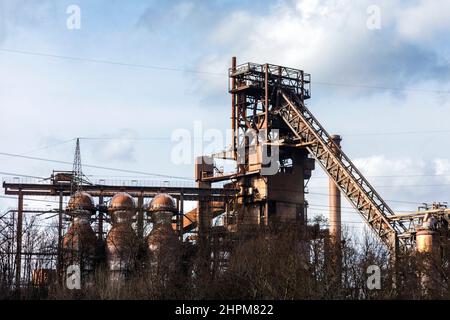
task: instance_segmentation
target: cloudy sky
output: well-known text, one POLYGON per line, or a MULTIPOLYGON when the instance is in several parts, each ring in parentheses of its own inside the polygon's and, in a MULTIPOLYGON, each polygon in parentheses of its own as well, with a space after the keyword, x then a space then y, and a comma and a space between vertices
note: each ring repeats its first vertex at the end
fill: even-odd
MULTIPOLYGON (((450 116, 450 43, 448 39, 450 28, 450 1, 333 1, 329 0, 281 1, 137 1, 129 2, 113 0, 81 1, 50 1, 0 0, 0 153, 0 177, 10 173, 48 177, 52 169, 70 170, 70 165, 10 157, 6 153, 72 162, 75 136, 89 138, 81 140, 83 163, 146 172, 188 177, 193 177, 193 165, 174 163, 171 158, 173 146, 170 135, 178 130, 194 131, 195 124, 200 124, 202 130, 215 129, 225 133, 230 124, 230 102, 226 73, 233 55, 242 63, 248 61, 279 64, 302 69, 312 74, 312 98, 307 105, 329 132, 341 134, 343 149, 395 210, 414 210, 420 202, 450 201, 450 160, 448 120, 450 116), (77 5, 81 12, 80 29, 71 29, 66 25, 72 14, 66 12, 70 5, 77 5), (379 12, 379 24, 373 22, 379 12)), ((327 181, 319 167, 309 184, 311 212, 326 214, 327 181)), ((95 178, 122 179, 161 179, 154 177, 85 167, 85 173, 95 178)), ((344 200, 344 220, 357 227, 359 219, 344 200)), ((1 211, 15 204, 4 197, 0 202, 1 211)))

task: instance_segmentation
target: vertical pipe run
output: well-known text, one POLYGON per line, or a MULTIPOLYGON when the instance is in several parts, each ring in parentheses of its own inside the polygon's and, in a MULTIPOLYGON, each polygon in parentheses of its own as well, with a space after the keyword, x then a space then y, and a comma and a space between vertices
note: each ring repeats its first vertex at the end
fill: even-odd
POLYGON ((264 137, 265 141, 263 142, 267 142, 268 140, 268 127, 269 107, 269 72, 268 68, 269 68, 268 64, 265 64, 265 110, 264 131, 264 137))
POLYGON ((183 242, 184 221, 184 193, 182 190, 180 193, 180 208, 179 212, 180 226, 179 234, 181 242, 183 242))
POLYGON ((57 256, 58 260, 57 265, 58 271, 57 269, 58 279, 60 281, 62 281, 62 269, 63 265, 62 250, 62 244, 63 238, 62 234, 63 224, 63 191, 59 191, 59 202, 58 223, 58 254, 57 256))
MULTIPOLYGON (((232 157, 237 160, 236 149, 236 96, 233 92, 231 95, 232 100, 231 107, 232 114, 231 118, 232 122, 232 157)), ((232 57, 232 71, 233 73, 236 69, 236 57, 232 57)), ((235 90, 235 79, 233 76, 231 79, 231 90, 235 90)))
MULTIPOLYGON (((264 140, 263 144, 268 142, 268 130, 269 108, 269 65, 265 63, 265 87, 264 92, 265 90, 264 103, 265 107, 264 128, 264 140)), ((264 204, 264 224, 267 226, 269 223, 269 213, 268 192, 268 187, 266 187, 266 200, 264 204)), ((266 184, 268 184, 268 179, 266 179, 266 184)), ((268 144, 266 148, 269 148, 268 144)))
POLYGON ((21 273, 21 265, 22 243, 23 221, 23 194, 21 190, 19 190, 18 201, 18 209, 17 224, 16 235, 17 233, 16 241, 17 239, 16 248, 16 268, 15 281, 16 289, 20 291, 21 273))

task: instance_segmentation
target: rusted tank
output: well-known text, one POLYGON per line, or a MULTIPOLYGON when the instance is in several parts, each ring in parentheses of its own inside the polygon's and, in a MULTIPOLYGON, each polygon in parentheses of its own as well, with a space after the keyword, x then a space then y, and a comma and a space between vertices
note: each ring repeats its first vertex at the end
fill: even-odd
POLYGON ((69 265, 79 265, 81 272, 81 280, 83 284, 89 284, 89 279, 93 273, 95 266, 97 243, 97 238, 90 224, 90 218, 95 212, 95 205, 92 197, 88 194, 84 192, 78 192, 70 198, 67 208, 67 212, 72 218, 72 222, 62 241, 63 259, 63 270, 66 270, 69 265))
POLYGON ((106 238, 106 257, 110 275, 110 279, 112 283, 118 283, 126 279, 135 266, 139 245, 137 236, 131 225, 132 219, 136 212, 136 207, 134 199, 128 193, 119 193, 112 198, 108 208, 108 210, 113 225, 106 238))
POLYGON ((437 236, 435 231, 424 229, 426 230, 421 230, 417 231, 416 236, 416 248, 417 252, 427 254, 433 254, 435 251, 438 244, 437 245, 436 236, 437 236))
POLYGON ((422 225, 417 228, 416 237, 416 251, 419 253, 434 255, 438 250, 439 245, 437 240, 436 226, 437 222, 435 217, 427 213, 424 217, 422 225))
POLYGON ((419 262, 421 265, 421 270, 420 274, 421 280, 421 285, 424 291, 425 295, 432 295, 439 287, 442 280, 437 266, 441 263, 440 254, 439 234, 436 230, 437 220, 430 214, 426 214, 424 218, 421 226, 417 228, 416 237, 416 250, 420 257, 419 262))
POLYGON ((180 266, 181 250, 181 244, 171 224, 172 217, 177 211, 173 198, 167 194, 158 194, 151 202, 147 209, 147 213, 150 215, 153 222, 153 227, 146 240, 148 257, 151 270, 161 273, 173 272, 180 266))

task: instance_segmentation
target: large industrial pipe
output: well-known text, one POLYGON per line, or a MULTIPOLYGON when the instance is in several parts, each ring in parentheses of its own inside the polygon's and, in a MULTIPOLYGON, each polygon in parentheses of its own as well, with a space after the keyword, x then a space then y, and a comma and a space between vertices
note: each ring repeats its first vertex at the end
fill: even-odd
POLYGON ((416 250, 419 255, 421 255, 422 268, 421 277, 421 285, 426 296, 431 296, 438 290, 440 281, 441 280, 439 275, 438 266, 441 263, 440 258, 440 251, 438 238, 438 234, 436 230, 436 219, 430 213, 425 215, 422 226, 416 228, 416 250))
MULTIPOLYGON (((333 244, 336 248, 340 248, 341 238, 341 198, 340 191, 335 182, 330 177, 329 182, 329 220, 330 228, 329 226, 330 236, 333 244)), ((334 143, 332 147, 333 152, 337 155, 339 155, 340 143, 342 139, 339 135, 332 135, 331 138, 334 143)))
MULTIPOLYGON (((341 206, 340 191, 333 179, 329 178, 329 232, 330 238, 329 247, 327 255, 329 260, 329 265, 330 275, 338 284, 341 280, 342 261, 341 238, 341 206)), ((330 147, 335 155, 340 155, 340 147, 341 137, 338 135, 331 135, 331 140, 335 143, 330 147)))

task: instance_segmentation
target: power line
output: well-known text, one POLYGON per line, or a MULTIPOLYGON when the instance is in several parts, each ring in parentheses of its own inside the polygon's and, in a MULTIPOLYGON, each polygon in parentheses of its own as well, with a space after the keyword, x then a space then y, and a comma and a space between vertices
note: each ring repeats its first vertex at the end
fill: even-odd
POLYGON ((424 92, 440 94, 450 94, 450 91, 439 90, 429 89, 419 89, 421 88, 413 89, 394 87, 392 87, 373 85, 355 84, 345 83, 335 83, 319 81, 311 81, 312 84, 316 84, 328 86, 348 87, 361 88, 369 89, 386 90, 394 91, 411 92, 424 92))
POLYGON ((161 141, 168 141, 172 139, 168 137, 162 137, 144 138, 140 138, 122 137, 79 137, 80 140, 122 140, 141 141, 150 141, 154 140, 161 141))
POLYGON ((353 133, 346 134, 344 133, 340 135, 344 136, 372 136, 391 135, 389 136, 398 135, 410 135, 421 134, 442 133, 450 133, 450 130, 425 130, 423 131, 414 131, 394 132, 389 132, 369 133, 353 133))
MULTIPOLYGON (((153 173, 141 171, 130 170, 108 167, 101 166, 95 165, 83 164, 84 167, 106 170, 131 173, 147 175, 148 176, 153 176, 160 177, 177 179, 184 180, 189 180, 189 181, 193 180, 192 178, 176 176, 160 174, 153 173)), ((57 160, 42 158, 16 154, 0 152, 0 155, 11 157, 23 158, 24 159, 42 161, 64 164, 72 165, 72 162, 57 160)))
MULTIPOLYGON (((365 175, 365 177, 378 178, 388 178, 407 177, 450 177, 450 174, 407 174, 403 175, 365 175)), ((314 179, 329 179, 329 177, 327 176, 317 176, 319 177, 314 177, 314 179)))
MULTIPOLYGON (((30 51, 20 50, 5 48, 0 48, 0 51, 7 53, 44 57, 77 61, 81 61, 93 63, 105 64, 138 68, 158 70, 165 71, 190 73, 211 75, 216 76, 228 76, 227 73, 218 72, 198 71, 199 70, 186 69, 175 67, 170 67, 151 65, 130 63, 115 61, 100 59, 89 58, 70 56, 30 51)), ((320 81, 312 81, 312 84, 317 85, 340 87, 347 87, 368 89, 413 92, 420 92, 440 94, 450 94, 450 91, 417 88, 413 89, 394 87, 390 87, 374 85, 355 84, 347 83, 335 83, 320 81)))
MULTIPOLYGON (((388 188, 407 187, 439 187, 450 186, 450 184, 395 184, 391 185, 373 185, 374 188, 388 188)), ((313 188, 319 188, 321 189, 328 188, 328 186, 316 186, 313 188)))
MULTIPOLYGON (((394 200, 384 199, 385 201, 401 203, 412 204, 419 204, 421 205, 425 202, 415 202, 399 200, 394 200)), ((324 193, 308 192, 308 194, 324 196, 329 196, 329 194, 324 193)))
POLYGON ((15 173, 5 172, 1 172, 0 170, 0 174, 5 175, 17 177, 33 178, 36 179, 47 179, 43 177, 28 175, 15 173))
MULTIPOLYGON (((32 201, 42 202, 51 203, 59 203, 59 201, 53 200, 36 199, 30 198, 25 198, 24 196, 23 200, 32 201)), ((11 196, 0 195, 0 198, 11 199, 17 200, 17 197, 11 196)), ((68 202, 64 202, 62 203, 66 203, 68 202)))
MULTIPOLYGON (((356 212, 354 207, 346 206, 332 206, 328 205, 312 204, 308 204, 308 208, 314 207, 318 207, 323 209, 324 208, 336 208, 349 209, 347 210, 340 210, 343 212, 350 213, 354 213, 356 212)), ((411 210, 411 212, 416 212, 416 210, 411 210)), ((403 210, 402 210, 402 212, 408 212, 403 210)))
POLYGON ((35 149, 25 152, 24 154, 34 153, 34 152, 43 150, 58 146, 64 144, 71 142, 75 140, 75 138, 73 138, 68 140, 62 141, 58 143, 47 145, 40 148, 35 149))
POLYGON ((69 60, 77 61, 81 61, 93 63, 106 64, 121 66, 149 69, 166 71, 181 72, 201 74, 205 74, 219 76, 217 75, 223 76, 227 74, 223 73, 212 72, 193 70, 185 69, 174 67, 168 67, 152 65, 138 64, 121 62, 108 60, 88 58, 61 55, 46 53, 42 53, 29 51, 10 49, 4 48, 0 48, 0 51, 10 53, 25 55, 37 56, 53 58, 69 60))

